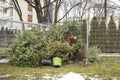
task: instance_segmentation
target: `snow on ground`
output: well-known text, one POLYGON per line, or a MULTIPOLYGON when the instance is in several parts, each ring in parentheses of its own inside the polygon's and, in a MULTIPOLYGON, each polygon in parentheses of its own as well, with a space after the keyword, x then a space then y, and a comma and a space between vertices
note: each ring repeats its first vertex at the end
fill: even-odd
POLYGON ((0 59, 0 63, 6 63, 10 60, 7 59, 0 59))
POLYGON ((86 75, 73 72, 70 72, 66 74, 62 74, 62 73, 57 76, 58 75, 52 76, 51 76, 48 74, 47 73, 44 77, 43 75, 43 79, 48 80, 86 80, 87 77, 89 80, 98 80, 97 76, 96 78, 89 77, 86 75))
POLYGON ((57 80, 85 80, 85 77, 79 74, 72 72, 71 72, 67 74, 66 75, 59 79, 57 80))

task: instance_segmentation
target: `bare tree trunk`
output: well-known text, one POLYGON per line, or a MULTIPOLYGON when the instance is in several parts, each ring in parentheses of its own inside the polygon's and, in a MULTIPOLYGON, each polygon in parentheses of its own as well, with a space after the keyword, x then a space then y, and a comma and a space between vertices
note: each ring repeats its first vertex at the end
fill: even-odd
POLYGON ((52 12, 51 14, 52 10, 52 6, 54 5, 50 4, 50 0, 45 0, 45 5, 50 5, 48 7, 44 9, 44 18, 46 18, 45 21, 45 23, 51 23, 52 25, 52 14, 51 16, 52 12))
MULTIPOLYGON (((19 16, 20 21, 23 21, 22 14, 22 12, 19 4, 17 0, 13 0, 13 3, 15 7, 15 9, 19 16)), ((22 31, 26 30, 25 29, 24 24, 22 24, 22 31)))
POLYGON ((56 3, 55 7, 54 20, 54 24, 57 23, 58 18, 58 14, 59 10, 62 0, 57 0, 56 3))
POLYGON ((104 14, 106 20, 107 14, 107 0, 105 0, 104 5, 104 14))
POLYGON ((43 23, 44 22, 43 18, 44 16, 43 15, 42 6, 39 0, 35 0, 35 8, 37 16, 38 22, 39 23, 43 23))
POLYGON ((18 14, 21 21, 23 21, 22 14, 20 7, 17 0, 13 0, 13 3, 15 7, 15 9, 18 14))
MULTIPOLYGON (((55 23, 62 21, 60 20, 64 19, 64 17, 68 18, 66 17, 72 9, 79 5, 82 5, 81 2, 75 3, 75 5, 73 5, 70 9, 69 7, 67 12, 66 10, 66 12, 58 21, 58 14, 60 7, 63 2, 64 1, 66 0, 42 0, 46 3, 45 5, 42 1, 41 3, 41 0, 23 0, 26 2, 35 9, 36 14, 38 22, 39 23, 45 23, 46 21, 46 19, 50 18, 48 19, 53 18, 53 17, 50 17, 51 12, 49 12, 50 5, 54 5, 54 10, 53 8, 54 12, 53 10, 54 13, 51 14, 54 14, 54 18, 55 19, 51 19, 50 23, 52 20, 55 21, 51 23, 55 24, 57 24, 55 23)), ((89 2, 86 0, 82 0, 82 4, 84 2, 86 2, 83 7, 80 8, 86 9, 84 10, 83 10, 81 15, 82 17, 83 16, 86 10, 87 6, 86 8, 86 4, 89 2)), ((22 13, 18 13, 20 17, 21 21, 22 20, 21 15, 22 17, 22 13)), ((19 0, 13 0, 15 2, 19 0)), ((83 17, 80 18, 82 19, 83 17)))
MULTIPOLYGON (((63 5, 64 9, 64 12, 65 14, 68 10, 68 3, 66 2, 65 1, 63 5)), ((65 18, 65 21, 67 21, 68 17, 68 13, 65 18)))

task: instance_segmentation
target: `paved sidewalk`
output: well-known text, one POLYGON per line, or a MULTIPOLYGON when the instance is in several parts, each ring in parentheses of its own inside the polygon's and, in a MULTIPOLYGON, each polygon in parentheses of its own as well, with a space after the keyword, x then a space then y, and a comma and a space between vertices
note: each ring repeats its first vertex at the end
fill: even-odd
POLYGON ((120 57, 120 53, 102 53, 104 54, 100 54, 100 56, 113 56, 120 57))

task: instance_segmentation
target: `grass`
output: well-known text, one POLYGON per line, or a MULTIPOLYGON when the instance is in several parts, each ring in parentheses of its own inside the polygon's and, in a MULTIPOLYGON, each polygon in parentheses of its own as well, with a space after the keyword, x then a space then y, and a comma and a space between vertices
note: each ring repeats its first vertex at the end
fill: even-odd
MULTIPOLYGON (((74 72, 86 74, 86 75, 91 76, 99 75, 99 77, 104 78, 108 78, 105 80, 109 80, 109 78, 111 78, 115 77, 119 79, 120 79, 120 57, 102 57, 101 61, 98 63, 92 63, 88 66, 90 67, 85 68, 83 67, 83 63, 81 62, 74 63, 67 65, 65 65, 59 68, 57 68, 50 66, 43 66, 35 68, 31 68, 25 67, 27 68, 12 66, 10 64, 6 63, 1 63, 0 66, 0 76, 8 74, 12 75, 6 80, 9 80, 28 80, 24 78, 24 79, 23 78, 21 79, 20 77, 26 74, 32 75, 31 74, 37 77, 41 80, 42 80, 42 77, 46 74, 54 75, 58 74, 59 75, 61 73, 65 73, 63 74, 70 72, 74 72)), ((39 79, 34 79, 37 80, 39 79)))

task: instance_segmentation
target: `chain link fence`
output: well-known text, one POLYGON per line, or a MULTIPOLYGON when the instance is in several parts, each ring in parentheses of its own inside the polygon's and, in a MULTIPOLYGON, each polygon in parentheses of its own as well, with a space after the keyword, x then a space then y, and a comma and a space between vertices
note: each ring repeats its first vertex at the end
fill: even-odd
POLYGON ((19 33, 19 34, 23 34, 21 33, 25 30, 32 30, 33 27, 39 27, 40 29, 40 30, 44 31, 48 30, 51 25, 44 24, 40 24, 28 22, 14 21, 10 20, 0 19, 0 47, 7 47, 12 43, 13 43, 14 40, 12 40, 16 37, 14 36, 19 33))
MULTIPOLYGON (((113 22, 115 21, 109 21, 109 23, 108 24, 104 23, 107 21, 103 21, 97 22, 97 20, 96 20, 89 22, 89 25, 87 21, 83 22, 81 25, 81 34, 80 34, 82 37, 83 42, 87 45, 87 48, 92 46, 96 46, 96 47, 100 48, 103 53, 120 53, 120 25, 116 26, 117 25, 113 22)), ((14 41, 13 39, 15 38, 15 34, 21 33, 21 35, 24 30, 32 30, 33 27, 40 27, 41 30, 44 31, 48 30, 51 26, 52 25, 40 24, 32 23, 28 22, 12 21, 8 20, 0 19, 0 47, 7 47, 14 41)))
POLYGON ((116 25, 115 21, 112 19, 111 20, 110 18, 109 23, 105 23, 107 22, 104 20, 99 21, 95 20, 93 20, 88 24, 87 20, 86 22, 83 22, 82 26, 81 24, 81 28, 82 32, 81 30, 82 39, 85 44, 87 44, 87 48, 88 47, 96 46, 97 48, 102 49, 100 50, 104 53, 120 53, 120 24, 116 25))

